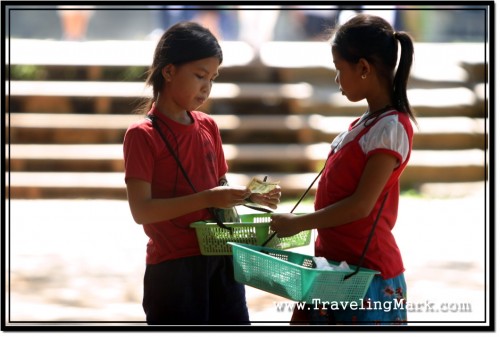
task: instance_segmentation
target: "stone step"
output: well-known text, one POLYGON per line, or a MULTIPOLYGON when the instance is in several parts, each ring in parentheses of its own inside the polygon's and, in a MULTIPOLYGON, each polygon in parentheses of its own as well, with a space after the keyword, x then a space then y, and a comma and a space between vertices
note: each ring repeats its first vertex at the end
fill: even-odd
MULTIPOLYGON (((113 101, 128 101, 128 110, 132 110, 140 100, 151 97, 151 89, 146 87, 143 82, 78 81, 7 81, 6 86, 9 99, 9 106, 20 112, 46 112, 50 111, 57 112, 75 112, 79 111, 72 102, 78 100, 90 106, 93 112, 102 113, 111 113, 113 101)), ((297 104, 298 101, 311 96, 313 90, 311 85, 304 83, 288 83, 284 84, 276 83, 214 83, 211 93, 210 98, 200 109, 209 109, 213 102, 222 101, 248 101, 259 102, 264 105, 284 102, 291 105, 297 104)))
MULTIPOLYGON (((117 40, 95 41, 72 41, 25 39, 18 39, 12 38, 5 45, 5 53, 10 56, 9 60, 11 65, 29 65, 42 66, 46 65, 67 66, 109 67, 124 66, 150 66, 152 61, 157 42, 152 40, 117 40), (140 53, 132 52, 139 49, 140 53), (38 52, 33 53, 34 49, 38 52)), ((219 41, 224 57, 222 67, 233 67, 250 65, 255 57, 255 50, 247 43, 243 41, 219 41)))
MULTIPOLYGON (((42 144, 46 143, 63 144, 105 144, 122 142, 125 132, 129 125, 143 118, 142 115, 130 114, 126 115, 110 114, 77 114, 11 113, 6 117, 6 124, 9 128, 9 138, 11 144, 42 144)), ((212 115, 219 127, 224 143, 246 143, 250 139, 265 142, 310 143, 329 142, 342 131, 346 130, 353 117, 315 115, 240 115, 212 115)), ((487 127, 485 119, 464 117, 420 117, 418 121, 418 128, 415 129, 414 144, 414 149, 450 149, 485 148, 485 137, 487 127)))
MULTIPOLYGON (((6 194, 14 199, 59 198, 69 199, 82 198, 101 198, 126 199, 126 191, 124 177, 124 173, 114 172, 11 172, 6 174, 6 194)), ((283 191, 283 196, 291 196, 303 193, 312 182, 317 174, 313 173, 293 174, 284 174, 274 173, 269 177, 276 181, 280 181, 283 191)), ((228 173, 228 179, 232 185, 247 185, 253 176, 262 176, 254 173, 243 174, 228 173)), ((314 193, 316 186, 314 186, 310 193, 314 193)))
MULTIPOLYGON (((412 108, 417 116, 428 117, 461 116, 484 118, 486 109, 484 101, 476 89, 470 89, 466 87, 449 87, 451 88, 439 87, 441 88, 425 89, 414 88, 407 91, 408 99, 412 108)), ((324 87, 315 86, 311 96, 301 100, 291 107, 296 109, 291 111, 297 114, 314 114, 321 110, 321 114, 326 116, 345 115, 359 116, 366 108, 366 101, 351 102, 337 90, 330 87, 322 86, 324 87)))
MULTIPOLYGON (((145 87, 144 83, 140 82, 60 81, 6 81, 7 95, 10 99, 9 104, 19 112, 71 112, 78 111, 72 102, 79 99, 90 105, 93 112, 102 113, 112 113, 112 105, 114 100, 125 100, 129 105, 128 110, 132 110, 137 104, 139 99, 150 97, 150 89, 145 87)), ((304 83, 281 84, 277 83, 214 83, 210 98, 200 109, 207 111, 217 111, 216 104, 222 102, 227 105, 234 105, 238 102, 252 102, 261 104, 263 110, 266 105, 274 105, 284 102, 286 106, 293 114, 310 114, 320 112, 325 115, 359 115, 366 106, 365 100, 356 103, 350 102, 334 87, 319 87, 304 83)), ((485 112, 484 101, 478 96, 474 90, 464 87, 454 88, 422 89, 408 89, 408 96, 410 103, 419 116, 457 116, 484 117, 485 112)), ((286 109, 283 114, 288 114, 286 109)))
MULTIPOLYGON (((123 172, 123 149, 121 144, 90 145, 86 144, 13 144, 6 146, 7 169, 11 171, 47 171, 62 172, 66 171, 95 172, 123 172)), ((256 168, 262 172, 309 172, 314 171, 323 164, 329 150, 329 143, 320 143, 311 145, 263 144, 242 144, 238 145, 228 144, 223 145, 226 158, 232 171, 239 172, 249 171, 249 168, 256 168)), ((485 152, 479 149, 467 150, 441 150, 437 151, 423 150, 414 150, 407 170, 413 170, 420 171, 420 180, 425 181, 429 177, 430 181, 455 179, 462 180, 466 178, 474 180, 482 179, 486 161, 485 152), (466 172, 463 177, 455 176, 454 172, 466 172)))
MULTIPOLYGON (((87 67, 90 79, 99 79, 105 67, 148 67, 151 63, 156 41, 151 40, 121 41, 65 41, 26 39, 10 39, 6 46, 6 54, 11 65, 87 67), (141 53, 131 53, 130 50, 141 50, 141 53), (37 50, 36 55, 31 51, 37 50)), ((233 68, 246 67, 249 73, 255 73, 257 68, 261 71, 278 70, 281 74, 280 78, 285 82, 299 82, 304 81, 316 84, 333 83, 333 68, 329 42, 305 41, 270 41, 263 43, 257 51, 249 44, 243 41, 220 41, 224 56, 224 60, 221 66, 222 73, 233 68), (311 53, 302 53, 306 49, 311 53)), ((416 42, 415 47, 415 59, 411 80, 421 83, 443 83, 461 85, 466 81, 485 82, 486 47, 481 43, 428 43, 416 42)))
MULTIPOLYGON (((467 83, 485 82, 486 49, 484 44, 480 43, 415 43, 414 47, 415 51, 414 63, 410 75, 409 87, 434 88, 438 86, 460 87, 467 83)), ((334 85, 334 67, 329 43, 325 42, 312 42, 308 41, 298 42, 272 41, 262 45, 259 52, 260 58, 264 66, 278 70, 283 81, 288 82, 304 81, 316 84, 329 84, 334 85), (300 52, 307 49, 308 53, 300 52)))
MULTIPOLYGON (((75 199, 87 198, 100 199, 126 199, 126 191, 123 172, 6 172, 5 176, 6 186, 6 198, 17 199, 31 199, 52 198, 75 199)), ((450 167, 443 166, 438 168, 408 166, 401 178, 401 189, 413 188, 418 190, 422 186, 437 183, 444 187, 448 183, 479 183, 487 181, 484 176, 485 169, 479 165, 472 166, 450 167)), ((269 179, 280 182, 283 196, 296 198, 300 197, 316 177, 317 172, 301 173, 287 173, 273 172, 268 174, 269 179)), ((263 177, 261 172, 247 172, 243 173, 228 173, 228 179, 232 185, 246 185, 253 176, 263 177)), ((311 189, 308 195, 313 196, 317 187, 317 181, 311 189)))
MULTIPOLYGON (((451 117, 417 117, 418 126, 414 126, 414 138, 413 149, 429 149, 437 150, 454 149, 470 149, 472 148, 485 149, 487 141, 487 132, 488 128, 487 121, 483 118, 451 117)), ((350 117, 343 117, 316 115, 311 115, 308 120, 310 128, 315 131, 312 142, 330 142, 334 137, 347 128, 354 118, 350 117)))

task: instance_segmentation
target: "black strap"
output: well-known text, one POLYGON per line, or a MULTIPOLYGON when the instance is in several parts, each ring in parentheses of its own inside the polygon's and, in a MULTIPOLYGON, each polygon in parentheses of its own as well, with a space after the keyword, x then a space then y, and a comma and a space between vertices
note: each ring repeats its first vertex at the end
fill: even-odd
POLYGON ((158 125, 156 121, 156 116, 151 115, 147 115, 146 118, 152 122, 152 126, 156 129, 167 147, 169 151, 174 158, 183 175, 190 186, 195 193, 198 191, 196 189, 190 180, 187 174, 174 150, 168 141, 158 125))
MULTIPOLYGON (((301 202, 310 190, 316 181, 320 176, 324 170, 326 165, 325 163, 325 165, 312 182, 306 190, 302 195, 298 201, 295 205, 290 212, 291 213, 293 213, 296 208, 301 202)), ((268 238, 261 246, 264 247, 276 236, 277 232, 273 232, 268 238)))
POLYGON ((358 273, 363 262, 368 249, 368 247, 373 236, 375 231, 376 226, 380 217, 381 213, 388 195, 387 191, 382 202, 379 210, 376 217, 364 248, 358 264, 355 271, 343 277, 345 281, 358 273))
MULTIPOLYGON (((161 130, 156 120, 157 117, 153 115, 147 115, 146 118, 151 121, 152 125, 157 131, 167 147, 172 156, 173 156, 185 179, 187 181, 194 193, 198 193, 196 189, 189 178, 183 166, 171 145, 170 144, 161 130)), ((213 209, 209 209, 210 213, 213 215, 214 219, 219 227, 229 230, 231 234, 233 230, 222 222, 218 216, 216 212, 213 211, 213 209)))
POLYGON ((261 207, 254 205, 243 204, 243 206, 251 209, 266 213, 273 213, 273 210, 267 208, 261 207))

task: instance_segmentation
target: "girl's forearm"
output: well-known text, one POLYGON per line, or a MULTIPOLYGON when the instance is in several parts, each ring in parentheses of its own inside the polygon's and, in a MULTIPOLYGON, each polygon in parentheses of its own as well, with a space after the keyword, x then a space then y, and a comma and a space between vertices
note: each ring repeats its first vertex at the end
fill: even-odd
POLYGON ((312 213, 298 216, 293 219, 294 224, 301 230, 321 229, 331 227, 335 227, 355 221, 365 217, 369 215, 370 209, 361 203, 355 201, 353 197, 348 197, 334 204, 312 213))
POLYGON ((379 153, 371 156, 366 165, 359 182, 358 186, 353 194, 321 210, 304 216, 303 219, 297 219, 297 221, 303 221, 303 225, 297 222, 297 226, 302 226, 306 229, 334 227, 352 222, 368 216, 373 209, 389 178, 392 172, 397 165, 397 158, 389 154, 379 153))
POLYGON ((180 197, 165 199, 154 199, 152 198, 135 201, 129 201, 130 209, 131 207, 133 217, 136 223, 141 224, 145 224, 168 220, 207 208, 212 207, 208 196, 209 192, 207 191, 202 191, 202 192, 180 197))

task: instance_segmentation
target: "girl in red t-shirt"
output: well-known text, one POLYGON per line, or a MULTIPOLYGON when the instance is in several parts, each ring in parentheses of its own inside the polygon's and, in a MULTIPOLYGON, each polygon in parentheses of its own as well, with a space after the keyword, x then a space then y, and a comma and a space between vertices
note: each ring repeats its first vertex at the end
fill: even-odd
POLYGON ((210 31, 193 22, 182 22, 171 27, 163 35, 157 45, 147 81, 153 87, 153 101, 147 105, 148 118, 128 127, 124 140, 125 177, 129 204, 133 218, 138 224, 142 224, 149 239, 147 249, 143 304, 148 324, 249 324, 244 285, 235 282, 231 256, 201 256, 195 232, 189 225, 195 221, 212 219, 209 208, 229 208, 243 203, 248 197, 253 202, 276 209, 281 194, 279 186, 266 194, 253 194, 245 187, 225 187, 227 168, 218 127, 210 116, 196 110, 208 99, 222 59, 222 51, 216 39, 210 31))
POLYGON ((293 235, 301 231, 316 228, 318 235, 315 245, 315 255, 338 261, 346 261, 350 264, 358 264, 374 222, 380 210, 380 216, 361 266, 380 271, 380 275, 375 276, 363 301, 365 310, 335 310, 310 307, 301 311, 296 309, 291 320, 324 324, 400 324, 406 321, 406 288, 402 258, 394 237, 391 231, 396 222, 399 196, 399 178, 408 163, 412 147, 413 130, 411 120, 416 121, 407 98, 406 89, 413 57, 413 42, 408 34, 396 31, 384 20, 378 17, 360 14, 340 26, 333 36, 332 43, 333 62, 336 68, 336 81, 343 95, 354 102, 366 99, 368 104, 367 111, 334 140, 318 186, 315 202, 315 212, 305 215, 280 214, 272 216, 271 227, 280 237, 293 235), (398 41, 401 45, 401 55, 398 68, 394 75, 398 57, 398 41))

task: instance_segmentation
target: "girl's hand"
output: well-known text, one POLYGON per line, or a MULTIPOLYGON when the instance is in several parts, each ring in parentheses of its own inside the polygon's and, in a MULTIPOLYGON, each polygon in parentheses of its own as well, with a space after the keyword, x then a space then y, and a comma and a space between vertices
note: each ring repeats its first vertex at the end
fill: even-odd
POLYGON ((243 186, 240 187, 236 186, 219 186, 209 190, 208 196, 211 207, 220 208, 230 208, 239 205, 243 204, 247 198, 251 195, 251 191, 247 188, 243 186))
POLYGON ((281 193, 281 188, 280 186, 276 186, 276 188, 264 194, 255 193, 251 194, 250 198, 249 199, 254 203, 266 206, 272 209, 276 209, 279 203, 280 203, 281 193))
POLYGON ((287 237, 292 236, 301 232, 302 230, 296 222, 298 219, 295 214, 288 213, 286 214, 275 214, 271 216, 270 229, 276 232, 278 237, 287 237))

